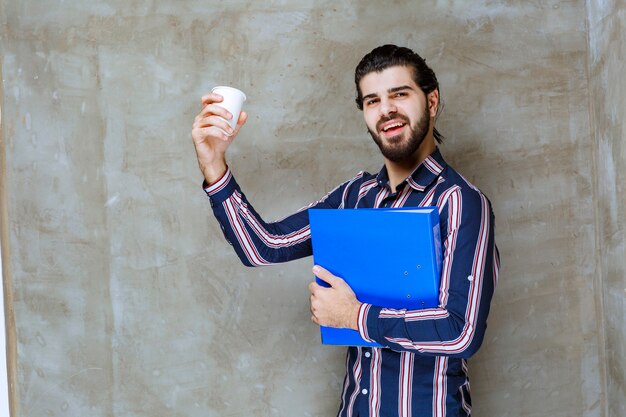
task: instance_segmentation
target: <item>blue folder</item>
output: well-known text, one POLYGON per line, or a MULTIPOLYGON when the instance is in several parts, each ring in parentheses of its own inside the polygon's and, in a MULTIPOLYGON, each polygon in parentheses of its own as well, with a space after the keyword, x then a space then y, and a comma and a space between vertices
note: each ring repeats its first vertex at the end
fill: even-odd
MULTIPOLYGON (((438 306, 442 254, 438 207, 408 207, 403 208, 353 209, 308 209, 311 233, 314 263, 325 268, 335 275, 344 279, 353 290, 360 301, 387 308, 416 310, 438 306)), ((380 346, 379 344, 365 341, 356 330, 332 328, 321 326, 322 343, 330 345, 365 346, 380 346)), ((327 285, 317 277, 319 285, 327 285)))

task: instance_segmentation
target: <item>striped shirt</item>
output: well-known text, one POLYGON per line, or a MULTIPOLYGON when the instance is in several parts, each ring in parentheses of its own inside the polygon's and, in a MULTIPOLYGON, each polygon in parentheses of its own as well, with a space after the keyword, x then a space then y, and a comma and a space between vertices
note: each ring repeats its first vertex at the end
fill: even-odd
MULTIPOLYGON (((392 192, 385 167, 376 175, 362 172, 333 190, 320 200, 277 222, 267 223, 257 214, 244 195, 229 170, 214 184, 204 187, 225 236, 246 266, 260 266, 289 261, 312 254, 307 208, 357 208, 437 206, 439 210, 443 253, 443 259, 438 307, 419 310, 392 309, 364 303, 359 310, 358 329, 364 339, 378 342, 384 348, 348 347, 346 369, 338 417, 372 416, 427 417, 469 416, 471 412, 470 388, 467 370, 467 359, 477 351, 483 340, 490 303, 498 277, 499 257, 494 240, 494 217, 490 203, 484 194, 449 166, 437 149, 419 165, 413 173, 392 192)), ((372 248, 372 253, 366 256, 376 256, 376 248, 372 248)))

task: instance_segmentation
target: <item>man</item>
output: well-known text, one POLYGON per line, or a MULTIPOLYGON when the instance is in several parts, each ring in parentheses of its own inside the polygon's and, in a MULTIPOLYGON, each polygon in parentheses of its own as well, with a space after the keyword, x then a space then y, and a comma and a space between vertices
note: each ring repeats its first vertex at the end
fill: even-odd
MULTIPOLYGON (((363 171, 310 206, 317 208, 356 208, 373 207, 438 206, 444 254, 438 307, 422 310, 396 310, 359 302, 347 284, 318 265, 313 273, 330 284, 329 288, 310 283, 312 320, 319 325, 357 329, 363 338, 380 343, 384 348, 349 347, 347 357, 347 369, 338 416, 469 416, 471 411, 470 393, 466 359, 476 352, 483 340, 490 303, 497 278, 499 262, 494 240, 494 219, 489 200, 447 164, 436 146, 442 137, 433 125, 439 109, 439 86, 435 75, 422 58, 409 49, 385 44, 373 50, 362 59, 356 69, 357 106, 362 109, 368 130, 383 154, 384 166, 375 176, 363 171)), ((311 255, 311 244, 307 210, 302 210, 278 222, 266 223, 259 217, 238 186, 226 164, 225 151, 246 121, 247 115, 242 113, 234 130, 223 120, 233 117, 217 105, 222 98, 211 93, 202 99, 203 109, 196 118, 192 133, 200 167, 205 179, 204 188, 225 235, 245 265, 254 266, 283 262, 311 255)), ((377 247, 371 252, 363 256, 376 256, 377 247)))

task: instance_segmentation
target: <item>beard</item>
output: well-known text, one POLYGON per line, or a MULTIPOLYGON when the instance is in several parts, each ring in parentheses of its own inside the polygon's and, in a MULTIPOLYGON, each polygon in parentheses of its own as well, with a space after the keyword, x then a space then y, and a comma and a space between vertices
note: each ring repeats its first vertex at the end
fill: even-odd
POLYGON ((430 121, 428 108, 425 108, 421 117, 415 126, 412 126, 408 117, 395 113, 381 118, 377 124, 377 127, 386 122, 393 119, 400 119, 407 123, 409 137, 405 139, 403 134, 397 135, 389 138, 385 138, 368 128, 369 133, 385 158, 393 162, 401 162, 411 157, 419 148, 428 133, 430 126, 430 121))

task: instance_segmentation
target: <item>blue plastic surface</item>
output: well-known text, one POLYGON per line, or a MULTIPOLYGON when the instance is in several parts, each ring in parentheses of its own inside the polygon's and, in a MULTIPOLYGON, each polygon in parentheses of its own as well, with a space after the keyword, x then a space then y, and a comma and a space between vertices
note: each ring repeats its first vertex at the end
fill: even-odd
MULTIPOLYGON (((437 207, 411 207, 406 208, 352 209, 309 209, 314 263, 323 267, 346 281, 354 291, 360 301, 387 308, 402 309, 419 309, 437 307, 438 303, 442 252, 437 207)), ((321 327, 322 344, 364 346, 381 346, 365 341, 356 330, 321 327)), ((318 283, 325 284, 318 278, 318 283)))

